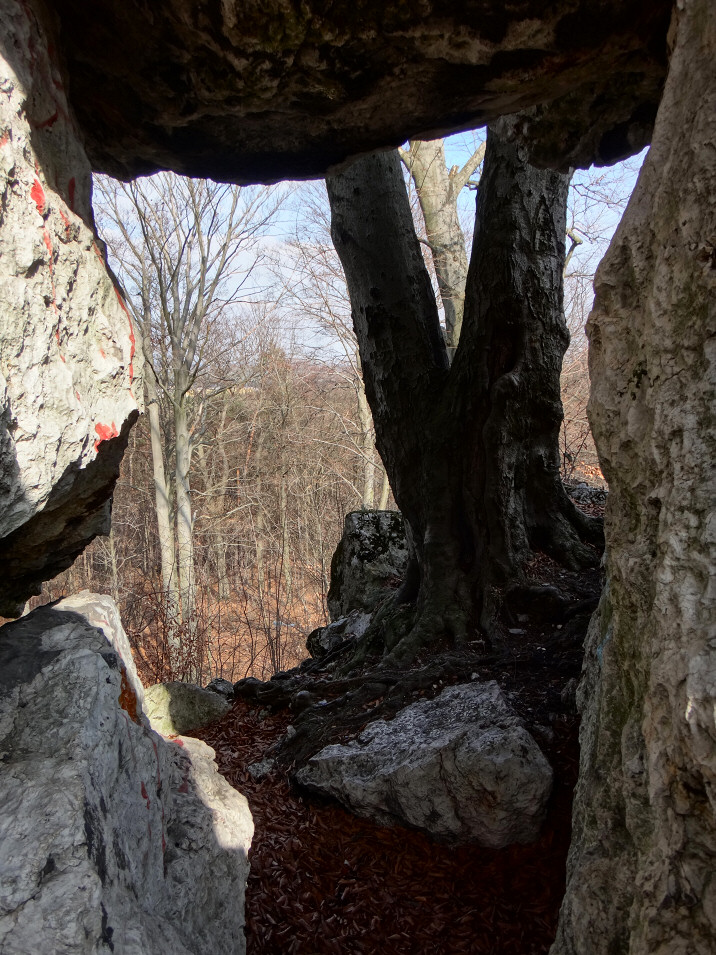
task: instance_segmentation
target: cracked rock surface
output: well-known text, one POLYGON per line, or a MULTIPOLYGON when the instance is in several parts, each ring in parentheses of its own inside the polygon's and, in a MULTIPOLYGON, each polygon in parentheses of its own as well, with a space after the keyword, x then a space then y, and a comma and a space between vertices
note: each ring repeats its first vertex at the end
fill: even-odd
POLYGON ((51 26, 34 13, 30 4, 7 0, 0 8, 0 32, 5 40, 0 57, 0 388, 0 610, 2 616, 17 616, 28 597, 39 592, 40 584, 65 569, 97 534, 109 532, 111 495, 130 428, 137 416, 142 394, 141 368, 132 321, 105 265, 104 254, 95 237, 91 207, 91 171, 65 91, 65 83, 51 26))
POLYGON ((493 848, 536 840, 544 818, 552 785, 552 769, 531 735, 507 703, 495 681, 450 686, 434 699, 415 703, 402 710, 393 721, 374 721, 352 742, 327 746, 313 757, 296 773, 296 781, 309 790, 333 797, 357 814, 384 824, 398 822, 418 828, 441 840, 457 843, 473 842, 493 848))
POLYGON ((552 955, 712 955, 716 933, 716 646, 714 495, 716 354, 716 9, 712 0, 680 0, 675 9, 670 70, 650 149, 627 208, 595 279, 595 304, 588 323, 592 388, 589 413, 609 491, 605 520, 608 584, 587 635, 584 673, 577 697, 582 714, 580 776, 576 791, 567 888, 552 955))
POLYGON ((666 35, 672 0, 524 0, 506 5, 502 0, 423 0, 419 3, 389 3, 367 0, 354 4, 283 0, 155 0, 151 4, 112 0, 95 0, 89 17, 85 0, 53 0, 71 81, 72 100, 84 133, 94 168, 125 178, 165 168, 223 180, 251 182, 317 176, 348 157, 403 142, 409 135, 478 126, 536 104, 546 104, 526 125, 541 140, 540 158, 563 163, 612 162, 639 149, 648 141, 666 70, 666 35))
POLYGON ((0 627, 0 892, 0 951, 5 955, 25 955, 29 952, 122 955, 238 955, 244 951, 244 894, 253 824, 246 800, 217 773, 213 750, 202 741, 181 737, 169 742, 150 730, 142 709, 142 691, 113 600, 85 592, 0 627))
POLYGON ((343 533, 331 562, 331 583, 327 596, 327 603, 331 621, 336 622, 354 612, 371 613, 399 585, 409 558, 404 519, 399 511, 352 511, 345 516, 343 533))

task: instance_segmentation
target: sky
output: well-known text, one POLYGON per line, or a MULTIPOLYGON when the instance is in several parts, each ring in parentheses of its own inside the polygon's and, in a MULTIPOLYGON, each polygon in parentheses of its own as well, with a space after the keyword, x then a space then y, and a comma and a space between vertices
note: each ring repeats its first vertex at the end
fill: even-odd
MULTIPOLYGON (((579 299, 579 313, 571 323, 574 335, 583 324, 591 304, 591 278, 607 247, 633 189, 646 151, 612 167, 576 171, 572 180, 568 218, 568 224, 582 240, 570 261, 569 270, 575 281, 581 282, 581 293, 572 300, 579 299)), ((311 206, 326 207, 317 183, 287 183, 272 188, 285 191, 288 197, 263 235, 261 245, 266 253, 266 262, 253 273, 259 297, 266 294, 261 288, 274 285, 278 263, 291 261, 291 252, 287 244, 310 226, 311 206)), ((485 133, 484 129, 456 134, 444 140, 448 167, 455 165, 461 167, 484 139, 485 133)), ((468 245, 474 219, 476 190, 465 188, 460 195, 459 206, 468 245)), ((305 344, 310 349, 313 336, 304 328, 303 335, 309 337, 305 344)), ((569 280, 565 308, 569 312, 569 280)), ((324 229, 323 242, 328 238, 324 229)))

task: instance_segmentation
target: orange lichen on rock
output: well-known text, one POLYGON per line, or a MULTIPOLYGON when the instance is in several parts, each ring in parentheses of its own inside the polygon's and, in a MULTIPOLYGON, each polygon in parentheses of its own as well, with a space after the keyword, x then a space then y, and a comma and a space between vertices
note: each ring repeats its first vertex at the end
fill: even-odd
POLYGON ((121 672, 121 684, 119 698, 120 707, 127 712, 130 718, 139 725, 142 725, 139 704, 137 696, 128 679, 126 670, 122 665, 121 672))

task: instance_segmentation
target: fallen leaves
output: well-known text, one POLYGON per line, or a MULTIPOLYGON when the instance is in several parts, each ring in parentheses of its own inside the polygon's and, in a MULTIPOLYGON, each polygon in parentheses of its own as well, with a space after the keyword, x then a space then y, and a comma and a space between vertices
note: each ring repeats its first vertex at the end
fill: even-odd
POLYGON ((260 718, 258 709, 236 702, 227 715, 204 731, 201 737, 216 750, 219 767, 230 783, 247 795, 256 825, 246 899, 247 955, 418 955, 545 955, 553 939, 564 886, 566 854, 569 842, 571 794, 576 774, 576 727, 566 725, 555 730, 558 736, 552 755, 556 768, 556 783, 550 813, 540 840, 531 846, 512 846, 502 850, 437 845, 419 832, 382 827, 356 817, 331 804, 309 800, 293 790, 279 769, 256 781, 247 773, 247 766, 264 758, 267 750, 286 730, 291 715, 286 713, 260 718))

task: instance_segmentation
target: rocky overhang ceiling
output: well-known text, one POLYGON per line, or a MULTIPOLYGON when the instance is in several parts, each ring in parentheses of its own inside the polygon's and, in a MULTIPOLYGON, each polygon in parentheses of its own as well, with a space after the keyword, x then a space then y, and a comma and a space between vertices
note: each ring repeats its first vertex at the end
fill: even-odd
POLYGON ((482 124, 499 115, 537 106, 519 125, 520 134, 532 141, 533 157, 539 162, 561 166, 613 162, 648 143, 664 79, 671 0, 523 0, 413 0, 409 3, 366 0, 338 3, 327 0, 99 0, 54 0, 51 6, 59 22, 63 58, 69 74, 69 93, 94 168, 125 179, 163 168, 230 181, 252 182, 316 176, 356 154, 399 143, 412 134, 440 133, 482 124))

